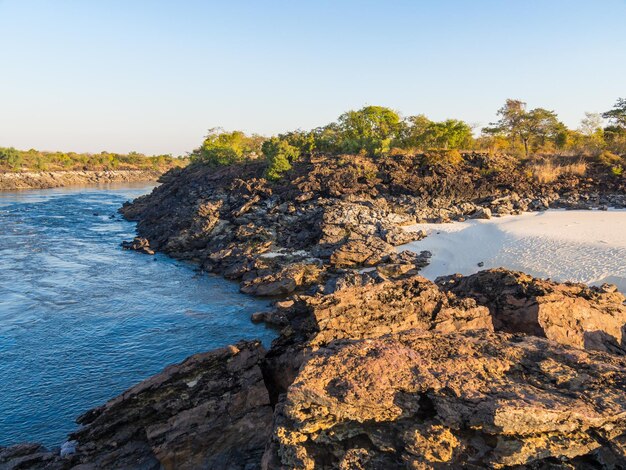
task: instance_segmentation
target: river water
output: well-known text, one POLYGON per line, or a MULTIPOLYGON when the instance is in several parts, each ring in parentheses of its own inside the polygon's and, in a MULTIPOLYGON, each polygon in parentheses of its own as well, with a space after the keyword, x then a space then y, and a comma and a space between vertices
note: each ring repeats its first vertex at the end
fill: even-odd
POLYGON ((23 441, 37 441, 49 446, 60 445, 76 426, 74 419, 81 413, 108 400, 139 381, 192 354, 246 339, 259 338, 267 345, 275 335, 273 331, 249 321, 250 314, 266 307, 268 303, 239 293, 237 285, 216 277, 197 273, 192 266, 158 255, 154 257, 120 249, 120 241, 134 237, 134 224, 124 220, 115 212, 123 202, 150 191, 152 187, 144 184, 128 184, 104 187, 0 192, 0 446, 23 441))

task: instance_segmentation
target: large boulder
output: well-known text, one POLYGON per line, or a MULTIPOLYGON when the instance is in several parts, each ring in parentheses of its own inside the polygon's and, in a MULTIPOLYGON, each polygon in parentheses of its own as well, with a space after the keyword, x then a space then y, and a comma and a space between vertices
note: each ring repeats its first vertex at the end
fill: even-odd
POLYGON ((441 278, 436 281, 442 288, 461 297, 473 298, 480 304, 488 307, 491 312, 495 329, 508 332, 519 332, 544 337, 563 344, 589 349, 611 352, 617 354, 626 354, 626 299, 614 286, 590 287, 584 284, 572 283, 558 283, 553 281, 539 279, 523 273, 500 269, 484 270, 469 276, 456 275, 441 278))
POLYGON ((375 339, 334 341, 313 354, 301 368, 298 376, 276 409, 272 440, 264 456, 264 468, 304 469, 471 468, 622 468, 626 461, 626 359, 567 347, 537 337, 497 333, 481 330, 447 334, 411 330, 375 339))
POLYGON ((362 284, 343 286, 329 295, 300 296, 300 304, 296 306, 305 311, 313 323, 316 331, 308 344, 321 345, 336 339, 347 338, 353 339, 370 338, 411 329, 446 331, 460 331, 479 328, 493 329, 491 317, 487 308, 480 306, 472 299, 459 299, 455 295, 443 292, 433 282, 417 275, 394 281, 368 282, 366 275, 361 280, 362 284))

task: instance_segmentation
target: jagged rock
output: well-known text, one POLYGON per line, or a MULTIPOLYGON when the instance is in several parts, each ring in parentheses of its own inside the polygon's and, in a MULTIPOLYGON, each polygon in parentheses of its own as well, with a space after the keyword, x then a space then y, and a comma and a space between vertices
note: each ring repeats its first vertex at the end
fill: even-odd
POLYGON ((298 377, 276 409, 272 439, 263 459, 264 469, 409 468, 423 469, 442 468, 551 468, 551 462, 571 468, 622 468, 626 461, 626 362, 623 358, 566 347, 540 338, 519 336, 482 330, 444 334, 412 330, 375 339, 334 341, 308 358, 300 370, 298 377))
POLYGON ((484 207, 480 207, 472 216, 473 218, 478 219, 491 219, 492 217, 492 213, 491 209, 484 207))
POLYGON ((190 469, 206 468, 219 469, 248 469, 257 468, 270 430, 272 411, 260 368, 265 352, 259 342, 242 342, 235 345, 192 356, 180 364, 174 365, 130 389, 101 407, 88 412, 77 420, 84 426, 70 437, 78 442, 73 462, 97 469, 120 468, 136 469, 141 468, 190 469))
POLYGON ((443 292, 432 282, 420 276, 414 276, 396 281, 386 281, 345 286, 328 295, 300 296, 296 307, 298 318, 307 317, 312 331, 308 345, 324 345, 335 339, 344 338, 356 339, 377 337, 384 334, 414 329, 445 331, 462 331, 466 329, 481 328, 493 329, 489 311, 486 307, 478 306, 473 299, 460 299, 455 296, 443 292))
POLYGON ((151 249, 149 241, 145 238, 141 237, 136 237, 130 242, 124 240, 121 244, 122 248, 129 250, 132 250, 140 252, 151 255, 155 254, 154 250, 151 249))
POLYGON ((28 469, 39 470, 48 469, 52 470, 63 469, 66 464, 57 453, 50 451, 38 443, 23 443, 4 448, 0 447, 0 470, 11 470, 28 469))
POLYGON ((330 257, 330 265, 337 267, 374 266, 388 259, 391 254, 395 253, 393 246, 386 242, 378 238, 372 238, 368 240, 352 240, 347 242, 334 251, 330 257))
MULTIPOLYGON (((477 152, 466 152, 460 165, 432 165, 424 155, 400 155, 371 157, 353 156, 346 157, 324 156, 306 157, 296 162, 277 184, 263 178, 265 165, 260 161, 216 168, 203 165, 193 165, 167 173, 150 195, 141 197, 120 209, 126 218, 137 221, 138 235, 149 241, 149 250, 164 251, 174 257, 198 262, 205 270, 246 282, 272 273, 253 266, 261 255, 270 250, 283 251, 304 250, 328 265, 339 267, 371 266, 385 261, 391 247, 421 238, 424 234, 407 232, 402 227, 419 221, 456 220, 473 214, 487 216, 492 209, 495 214, 515 213, 526 210, 542 210, 548 207, 576 207, 583 201, 588 207, 604 205, 626 207, 624 179, 606 178, 607 169, 588 164, 590 180, 560 179, 546 186, 527 178, 524 167, 516 158, 477 152), (333 253, 335 263, 329 262, 333 253)), ((274 274, 294 261, 279 259, 271 270, 274 274)))
POLYGON ((259 296, 274 296, 290 294, 295 291, 298 287, 315 283, 321 281, 323 271, 317 264, 292 264, 275 273, 272 273, 262 277, 256 277, 250 281, 243 283, 241 287, 242 292, 259 296))
POLYGON ((626 354, 626 298, 613 287, 608 285, 601 287, 589 287, 583 284, 561 283, 534 278, 523 273, 500 269, 493 269, 484 271, 465 277, 457 275, 440 278, 436 281, 442 288, 461 297, 469 297, 490 308, 495 329, 510 332, 518 332, 545 337, 556 342, 581 348, 605 351, 617 354, 626 354))
POLYGON ((429 251, 422 251, 420 254, 406 250, 399 253, 394 253, 390 255, 387 263, 380 264, 376 267, 376 271, 380 277, 386 280, 393 279, 398 279, 417 274, 421 268, 427 266, 432 255, 429 251))

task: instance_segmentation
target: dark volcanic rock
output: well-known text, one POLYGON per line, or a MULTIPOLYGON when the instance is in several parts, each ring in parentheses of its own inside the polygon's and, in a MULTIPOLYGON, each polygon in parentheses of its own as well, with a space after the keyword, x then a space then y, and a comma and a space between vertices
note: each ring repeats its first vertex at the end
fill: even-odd
MULTIPOLYGON (((171 171, 161 178, 162 184, 149 195, 141 197, 120 209, 126 218, 138 221, 139 240, 129 245, 134 249, 163 251, 175 257, 197 261, 204 269, 244 282, 246 291, 255 292, 253 278, 263 277, 262 285, 294 261, 286 259, 261 260, 260 256, 269 252, 295 253, 304 250, 306 257, 314 257, 329 267, 338 269, 373 266, 387 262, 395 246, 423 238, 423 233, 405 231, 402 227, 420 221, 446 221, 517 213, 528 210, 543 210, 549 207, 599 207, 603 205, 626 205, 624 182, 609 176, 606 169, 589 164, 589 178, 564 177, 548 185, 542 185, 533 180, 519 160, 508 156, 466 152, 460 165, 447 165, 436 162, 424 155, 400 155, 372 158, 357 156, 317 156, 301 159, 275 184, 263 178, 265 165, 257 161, 225 167, 197 165, 171 171)), ((301 284, 288 282, 269 290, 273 295, 305 290, 318 281, 313 278, 301 284)), ((334 276, 332 269, 324 273, 325 277, 334 276)))
POLYGON ((125 241, 121 243, 122 248, 129 250, 132 250, 140 252, 151 255, 155 254, 154 250, 150 249, 150 244, 148 240, 144 238, 140 237, 135 237, 131 242, 125 241))

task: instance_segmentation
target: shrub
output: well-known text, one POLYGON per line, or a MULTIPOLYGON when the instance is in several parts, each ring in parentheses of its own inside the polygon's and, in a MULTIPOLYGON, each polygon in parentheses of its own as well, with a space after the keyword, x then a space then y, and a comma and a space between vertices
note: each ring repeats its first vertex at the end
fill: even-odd
POLYGON ((449 150, 441 149, 431 149, 424 154, 425 162, 430 165, 450 165, 455 166, 461 164, 464 160, 461 154, 458 150, 454 149, 449 150))
POLYGON ((219 128, 210 129, 201 147, 195 150, 191 155, 192 162, 203 163, 218 166, 232 164, 257 157, 263 139, 258 136, 248 136, 240 131, 226 132, 219 128))
POLYGON ((300 155, 300 151, 295 147, 289 144, 286 140, 282 140, 276 137, 272 137, 264 142, 262 146, 262 151, 268 163, 266 171, 266 177, 270 180, 279 180, 283 173, 291 169, 291 163, 295 161, 300 155))
POLYGON ((532 176, 540 183, 550 183, 556 180, 562 175, 566 175, 566 174, 582 176, 586 174, 587 168, 587 164, 584 162, 579 162, 567 165, 556 165, 551 162, 537 163, 531 167, 532 176))
POLYGON ((622 161, 621 157, 607 150, 604 150, 598 157, 598 161, 603 164, 607 166, 613 166, 622 162, 622 161))
POLYGON ((15 148, 11 147, 12 148, 0 148, 0 166, 5 165, 14 170, 19 168, 23 160, 21 154, 15 148))

